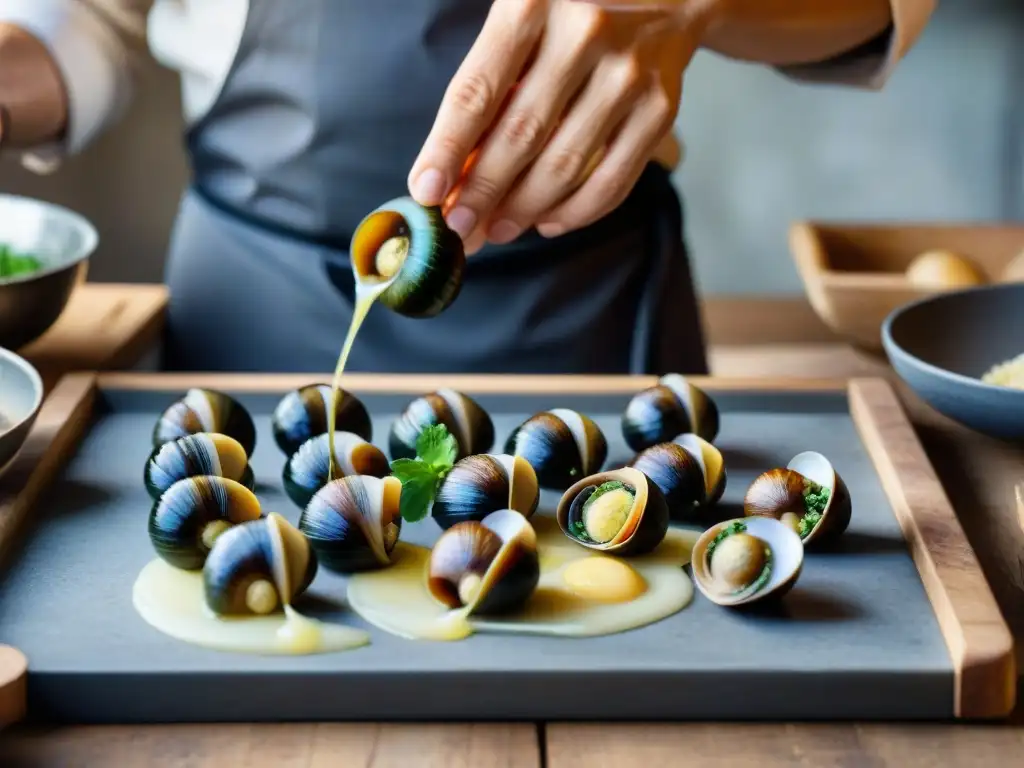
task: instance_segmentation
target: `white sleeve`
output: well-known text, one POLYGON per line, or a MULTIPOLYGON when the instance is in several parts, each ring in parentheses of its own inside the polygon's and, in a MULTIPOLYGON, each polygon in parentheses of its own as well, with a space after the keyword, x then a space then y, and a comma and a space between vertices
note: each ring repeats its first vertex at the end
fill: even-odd
POLYGON ((25 156, 26 165, 41 171, 53 166, 64 156, 77 153, 123 115, 132 95, 132 58, 145 40, 145 19, 153 0, 0 0, 0 22, 16 25, 37 38, 46 46, 56 62, 66 87, 68 99, 68 123, 65 139, 58 144, 32 148, 25 156))
POLYGON ((882 88, 892 75, 899 63, 917 41, 936 8, 937 0, 891 0, 893 24, 884 35, 855 50, 825 62, 779 67, 780 72, 796 80, 843 85, 877 90, 882 88))

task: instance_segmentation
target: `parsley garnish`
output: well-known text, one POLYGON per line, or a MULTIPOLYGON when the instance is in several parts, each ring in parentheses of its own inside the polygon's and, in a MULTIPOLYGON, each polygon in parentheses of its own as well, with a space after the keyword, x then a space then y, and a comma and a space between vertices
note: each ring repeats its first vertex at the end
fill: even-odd
POLYGON ((415 459, 396 459, 391 464, 392 475, 402 482, 400 505, 400 513, 404 521, 413 522, 421 520, 428 514, 439 485, 453 465, 458 452, 458 443, 443 424, 427 426, 417 438, 417 455, 415 459))
POLYGON ((806 538, 820 521, 830 498, 830 494, 827 488, 808 482, 804 491, 804 504, 806 512, 799 521, 799 534, 801 538, 806 538))

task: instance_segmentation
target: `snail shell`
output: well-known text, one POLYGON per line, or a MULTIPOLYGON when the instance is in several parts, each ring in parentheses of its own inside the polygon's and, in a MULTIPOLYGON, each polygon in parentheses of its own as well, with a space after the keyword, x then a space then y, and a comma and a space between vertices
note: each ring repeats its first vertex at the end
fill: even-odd
POLYGON ((209 389, 190 388, 182 398, 168 407, 160 417, 154 429, 152 438, 154 449, 172 440, 201 432, 225 434, 233 438, 243 446, 247 456, 251 457, 256 443, 256 429, 251 415, 237 400, 224 393, 209 389))
POLYGON ((739 606, 770 598, 777 599, 785 595, 795 584, 802 570, 804 549, 798 536, 790 527, 770 517, 751 517, 719 523, 706 530, 695 543, 691 558, 694 581, 702 593, 714 603, 724 606, 739 606))
POLYGON ((211 610, 220 616, 263 615, 272 613, 288 605, 309 587, 317 573, 317 561, 307 539, 281 515, 271 512, 267 517, 238 525, 218 538, 203 568, 205 600, 211 610))
POLYGON ((435 600, 452 609, 465 608, 469 614, 491 615, 505 613, 521 607, 533 593, 539 583, 540 569, 536 533, 526 518, 514 510, 504 509, 493 512, 480 521, 469 521, 456 524, 443 533, 431 551, 428 567, 427 582, 428 590, 435 600))
POLYGON ((465 395, 450 389, 441 389, 412 400, 393 423, 389 435, 389 451, 392 459, 415 458, 417 454, 416 443, 425 428, 442 423, 458 444, 457 460, 473 454, 484 453, 492 448, 495 438, 494 426, 489 414, 477 402, 465 395))
POLYGON ((423 207, 407 196, 386 202, 366 216, 356 228, 350 245, 350 256, 356 283, 383 290, 376 299, 393 311, 409 317, 432 317, 445 310, 457 297, 461 289, 466 260, 462 240, 446 223, 440 207, 423 207))
POLYGON ((432 516, 442 528, 446 529, 460 522, 473 520, 480 521, 489 514, 501 509, 513 509, 528 518, 536 511, 539 501, 539 488, 536 475, 532 467, 524 458, 507 455, 478 454, 466 457, 455 464, 439 485, 431 510, 432 516))
MULTIPOLYGON (((283 486, 290 499, 300 508, 305 508, 315 493, 330 481, 329 434, 324 433, 307 440, 286 462, 282 471, 283 486)), ((350 432, 335 432, 335 451, 338 465, 335 469, 341 473, 337 476, 363 475, 381 478, 390 474, 390 466, 387 458, 381 450, 358 435, 350 432)))
POLYGON ((151 497, 156 500, 174 483, 187 477, 202 476, 219 476, 239 482, 250 490, 254 490, 254 475, 244 448, 237 440, 226 435, 215 433, 197 433, 170 441, 153 450, 144 468, 144 483, 151 497))
POLYGON ((185 570, 197 570, 202 567, 217 538, 233 525, 261 518, 261 505, 254 493, 238 482, 225 478, 213 476, 196 476, 184 478, 172 484, 151 509, 148 526, 149 535, 153 546, 159 556, 173 566, 185 570))
POLYGON ((299 528, 309 539, 321 565, 329 571, 344 573, 380 568, 391 564, 391 554, 400 534, 401 522, 400 512, 401 482, 393 476, 381 478, 353 475, 332 481, 316 492, 299 518, 299 528))
POLYGON ((834 539, 846 531, 851 519, 852 509, 851 497, 845 483, 835 470, 830 461, 820 453, 808 451, 795 456, 786 467, 769 470, 755 479, 747 491, 744 500, 744 515, 749 516, 769 516, 781 521, 797 533, 805 545, 834 539))
POLYGON ((621 429, 625 440, 632 450, 639 452, 656 444, 668 441, 682 433, 692 433, 712 443, 718 435, 720 421, 717 405, 706 393, 680 374, 668 374, 661 377, 657 385, 637 393, 629 402, 621 418, 621 429))
POLYGON ((537 476, 540 487, 555 490, 564 490, 577 480, 600 470, 606 461, 608 449, 605 436, 596 423, 583 414, 569 409, 557 408, 536 414, 515 429, 508 438, 505 448, 506 453, 523 457, 531 464, 537 476))
MULTIPOLYGON (((332 400, 332 387, 323 383, 309 385, 290 392, 279 401, 271 417, 272 430, 275 442, 283 453, 290 458, 307 440, 328 432, 328 417, 332 400)), ((340 388, 335 405, 335 431, 352 432, 367 441, 372 440, 372 425, 370 416, 364 404, 354 394, 340 388)))
POLYGON ((690 519, 694 510, 714 505, 720 500, 725 490, 727 475, 722 454, 714 445, 694 434, 682 434, 671 442, 657 444, 639 453, 628 465, 640 470, 650 478, 664 495, 672 518, 682 520, 690 519))
POLYGON ((647 554, 659 545, 667 534, 669 522, 669 510, 665 497, 649 477, 636 468, 624 468, 588 476, 576 483, 563 494, 556 511, 556 519, 563 533, 574 541, 589 548, 622 556, 647 554))

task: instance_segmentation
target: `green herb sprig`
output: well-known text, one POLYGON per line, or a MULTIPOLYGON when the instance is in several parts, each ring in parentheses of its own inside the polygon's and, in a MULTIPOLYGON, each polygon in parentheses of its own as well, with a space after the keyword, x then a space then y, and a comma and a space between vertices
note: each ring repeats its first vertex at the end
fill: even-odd
POLYGON ((42 262, 33 256, 15 253, 8 245, 0 245, 0 278, 7 278, 32 273, 42 268, 42 262))
POLYGON ((416 439, 417 456, 413 459, 398 458, 390 463, 392 475, 402 482, 402 490, 400 504, 400 513, 404 521, 415 522, 426 517, 435 498, 438 486, 451 469, 458 454, 458 443, 443 424, 427 426, 416 439))

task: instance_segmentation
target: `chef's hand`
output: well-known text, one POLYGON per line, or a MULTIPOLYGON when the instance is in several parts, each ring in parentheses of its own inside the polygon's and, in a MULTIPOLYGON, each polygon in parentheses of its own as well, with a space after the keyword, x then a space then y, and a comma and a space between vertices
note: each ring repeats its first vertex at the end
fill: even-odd
POLYGON ((479 250, 486 242, 507 243, 532 226, 544 236, 553 237, 590 224, 615 209, 630 192, 661 140, 672 128, 679 105, 683 72, 696 50, 718 0, 689 0, 693 12, 672 15, 661 12, 616 12, 580 0, 495 0, 481 33, 449 85, 431 131, 409 175, 410 194, 423 205, 446 205, 448 224, 462 236, 468 254, 479 250))

